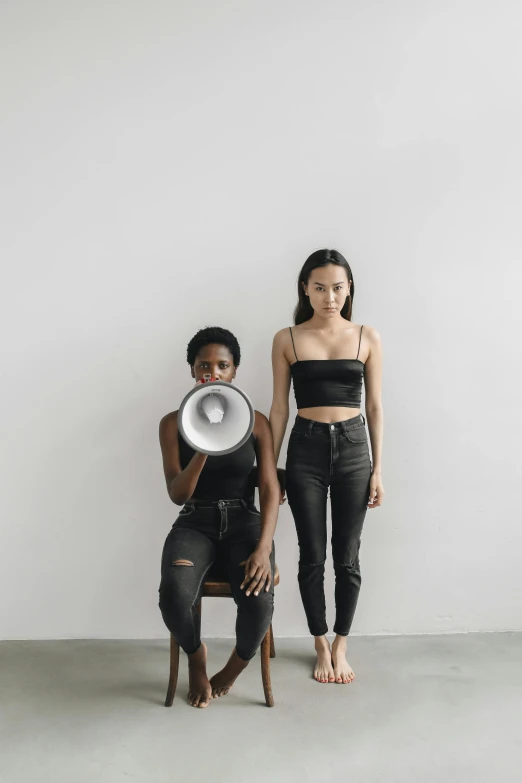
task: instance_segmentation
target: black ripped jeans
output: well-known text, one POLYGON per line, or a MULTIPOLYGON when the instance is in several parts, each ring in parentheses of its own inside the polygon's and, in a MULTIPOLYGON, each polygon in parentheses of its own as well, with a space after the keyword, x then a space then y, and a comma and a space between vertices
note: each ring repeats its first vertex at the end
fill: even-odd
POLYGON ((256 548, 260 535, 260 515, 253 503, 242 499, 226 499, 217 501, 204 501, 190 500, 185 504, 165 541, 161 565, 161 581, 159 589, 159 604, 165 624, 183 650, 189 655, 200 648, 200 616, 197 608, 206 576, 225 576, 230 582, 234 599, 238 609, 236 625, 236 651, 240 658, 248 660, 254 656, 271 624, 273 609, 274 547, 271 554, 272 581, 269 592, 262 590, 258 596, 246 594, 240 587, 245 577, 244 563, 256 548), (176 561, 186 561, 191 565, 175 565, 176 561))
POLYGON ((336 616, 333 632, 348 636, 356 608, 361 582, 359 551, 363 525, 366 514, 372 468, 364 417, 360 414, 353 418, 332 424, 321 423, 297 416, 289 440, 286 467, 287 497, 294 517, 300 550, 298 581, 310 633, 318 637, 328 632, 324 588, 324 565, 326 558, 327 534, 326 521, 328 489, 330 489, 332 528, 332 548, 335 576, 335 594, 336 616))

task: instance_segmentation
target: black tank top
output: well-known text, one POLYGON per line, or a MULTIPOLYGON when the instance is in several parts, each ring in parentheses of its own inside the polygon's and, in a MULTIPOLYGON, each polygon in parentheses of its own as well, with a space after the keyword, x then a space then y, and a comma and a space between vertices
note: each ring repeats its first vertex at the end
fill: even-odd
MULTIPOLYGON (((196 499, 208 500, 233 499, 251 499, 254 493, 253 480, 250 475, 256 458, 255 447, 255 437, 253 432, 249 439, 239 448, 228 454, 220 456, 209 456, 202 470, 193 495, 196 499)), ((178 438, 181 466, 183 470, 195 453, 178 432, 178 438)))
POLYGON ((360 408, 364 370, 364 363, 358 358, 360 350, 362 331, 361 327, 357 359, 311 360, 298 361, 291 327, 290 332, 296 360, 291 366, 291 373, 296 401, 297 409, 325 406, 360 408))

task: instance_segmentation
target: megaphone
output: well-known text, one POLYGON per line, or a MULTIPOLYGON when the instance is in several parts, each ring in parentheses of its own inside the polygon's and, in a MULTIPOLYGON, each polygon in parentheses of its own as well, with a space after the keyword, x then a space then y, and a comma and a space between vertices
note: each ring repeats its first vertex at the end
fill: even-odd
POLYGON ((253 405, 245 392, 231 383, 218 381, 211 381, 196 386, 184 397, 178 412, 178 428, 183 438, 192 449, 201 453, 213 456, 221 456, 232 452, 241 447, 249 438, 253 430, 255 417, 253 405))

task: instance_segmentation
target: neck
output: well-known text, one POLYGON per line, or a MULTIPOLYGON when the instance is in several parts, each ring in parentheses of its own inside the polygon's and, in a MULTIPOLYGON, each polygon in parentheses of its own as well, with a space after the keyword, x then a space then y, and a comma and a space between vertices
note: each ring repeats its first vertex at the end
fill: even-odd
POLYGON ((338 331, 346 327, 350 323, 338 313, 334 316, 324 317, 315 312, 314 314, 308 323, 309 323, 311 327, 319 330, 332 331, 338 331))

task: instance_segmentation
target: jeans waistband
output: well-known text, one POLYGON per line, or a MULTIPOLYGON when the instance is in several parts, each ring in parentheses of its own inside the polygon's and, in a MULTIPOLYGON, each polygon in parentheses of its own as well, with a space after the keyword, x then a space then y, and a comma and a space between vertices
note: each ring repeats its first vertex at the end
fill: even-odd
POLYGON ((229 499, 209 500, 192 498, 185 503, 185 506, 192 506, 195 508, 237 508, 239 507, 248 508, 248 501, 242 498, 236 499, 229 499))
POLYGON ((364 416, 360 412, 357 416, 337 422, 329 423, 320 422, 306 418, 297 415, 295 421, 293 429, 310 435, 313 431, 319 433, 321 432, 326 434, 331 433, 342 433, 365 425, 366 421, 364 416))

